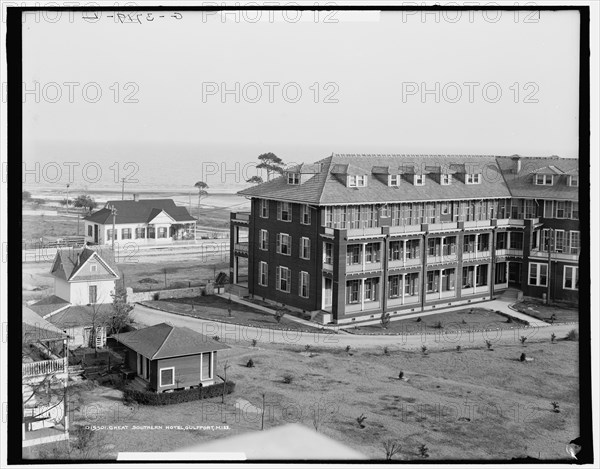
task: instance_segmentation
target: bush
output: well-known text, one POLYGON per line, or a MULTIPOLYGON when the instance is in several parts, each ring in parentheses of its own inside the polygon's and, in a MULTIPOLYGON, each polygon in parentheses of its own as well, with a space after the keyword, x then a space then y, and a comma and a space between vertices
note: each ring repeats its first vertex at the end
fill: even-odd
POLYGON ((443 328, 442 322, 440 321, 438 321, 434 326, 434 328, 441 329, 443 328))
POLYGON ((158 301, 160 298, 160 294, 159 292, 155 292, 152 296, 154 301, 158 301))
POLYGON ((251 368, 255 366, 254 363, 253 359, 249 359, 246 365, 246 367, 251 368))
POLYGON ((578 339, 578 331, 575 329, 573 329, 569 331, 565 338, 565 340, 573 341, 577 341, 578 339))
POLYGON ((293 382, 294 378, 295 377, 291 374, 285 374, 283 377, 283 382, 286 384, 290 384, 293 382))
POLYGON ((257 339, 252 339, 251 343, 252 345, 252 347, 256 347, 257 345, 257 339))
MULTIPOLYGON (((125 403, 134 402, 144 405, 151 405, 155 406, 175 404, 197 400, 223 396, 224 383, 220 383, 213 385, 191 389, 171 392, 169 393, 157 393, 149 391, 140 391, 129 389, 124 390, 123 398, 125 403)), ((231 381, 227 381, 226 393, 229 394, 233 392, 235 388, 235 383, 231 381)))

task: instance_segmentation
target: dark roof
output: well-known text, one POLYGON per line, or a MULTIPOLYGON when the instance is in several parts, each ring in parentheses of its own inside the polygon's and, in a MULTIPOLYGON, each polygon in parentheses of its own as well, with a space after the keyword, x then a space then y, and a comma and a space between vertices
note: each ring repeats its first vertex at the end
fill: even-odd
POLYGON ((521 170, 515 174, 516 160, 510 157, 498 157, 497 160, 512 196, 517 197, 545 199, 571 200, 578 201, 579 187, 570 187, 568 182, 570 174, 578 174, 579 161, 575 159, 568 159, 556 157, 521 157, 521 170), (553 185, 534 185, 535 174, 553 174, 553 185))
POLYGON ((22 323, 23 343, 34 343, 43 340, 58 340, 68 338, 65 333, 30 309, 24 305, 22 308, 22 323))
POLYGON ((80 248, 74 248, 58 249, 51 271, 54 276, 67 280, 71 280, 90 258, 94 257, 106 269, 99 269, 96 275, 79 275, 77 280, 112 280, 120 278, 119 270, 114 260, 114 253, 110 250, 97 247, 92 249, 87 246, 80 248), (109 271, 113 270, 114 274, 109 271))
POLYGON ((230 347, 192 330, 186 327, 177 327, 164 323, 163 323, 135 331, 114 335, 114 339, 131 349, 150 359, 159 359, 189 355, 193 355, 206 352, 229 349, 230 347))
POLYGON ((40 316, 45 317, 55 311, 65 307, 71 304, 67 301, 54 295, 51 295, 29 306, 29 308, 40 316))
POLYGON ((100 224, 112 224, 112 215, 111 210, 107 207, 114 206, 117 211, 115 219, 115 224, 142 223, 148 223, 163 210, 172 218, 177 222, 188 222, 197 221, 189 213, 185 207, 176 206, 172 199, 142 199, 138 200, 126 200, 108 201, 103 208, 84 218, 85 220, 100 224))
POLYGON ((88 326, 92 324, 94 314, 97 314, 96 319, 97 324, 113 312, 112 304, 98 304, 93 306, 91 305, 71 306, 54 314, 47 318, 47 321, 59 328, 63 330, 67 330, 72 327, 88 326))
POLYGON ((237 193, 245 196, 319 205, 385 203, 413 201, 472 199, 523 197, 553 197, 569 199, 577 197, 577 188, 566 185, 568 174, 579 166, 577 160, 554 157, 534 158, 522 158, 524 178, 532 176, 532 166, 543 171, 552 171, 557 182, 552 186, 536 186, 530 181, 515 182, 515 175, 510 173, 515 164, 514 157, 501 157, 481 155, 395 155, 334 154, 320 161, 323 170, 300 185, 290 185, 284 176, 243 190, 237 193), (345 179, 338 176, 347 174, 367 174, 367 186, 358 188, 345 186, 345 179), (389 187, 381 174, 405 174, 398 187, 389 187), (465 184, 464 174, 481 174, 482 182, 478 184, 465 184), (410 174, 427 174, 424 186, 414 186, 410 174), (451 184, 441 186, 438 175, 442 173, 456 174, 451 184))

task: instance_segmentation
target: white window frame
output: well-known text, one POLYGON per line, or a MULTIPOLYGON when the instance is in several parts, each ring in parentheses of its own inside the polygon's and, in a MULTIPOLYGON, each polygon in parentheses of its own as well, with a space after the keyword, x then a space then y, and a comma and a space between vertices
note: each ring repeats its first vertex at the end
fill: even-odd
POLYGON ((269 245, 269 234, 268 230, 262 229, 260 230, 259 241, 259 249, 263 250, 264 251, 268 251, 269 245))
POLYGON ((441 181, 441 185, 451 185, 452 181, 452 175, 450 174, 443 174, 442 173, 440 183, 441 181))
POLYGON ((276 289, 281 292, 290 293, 291 289, 291 271, 288 267, 282 266, 277 266, 277 274, 276 289), (282 289, 281 284, 283 277, 283 272, 286 272, 287 289, 282 289))
POLYGON ((569 178, 569 186, 574 187, 579 187, 579 176, 577 175, 570 175, 569 178), (575 185, 574 183, 575 181, 575 185))
POLYGON ((285 233, 278 233, 277 238, 277 253, 282 255, 291 256, 292 246, 292 238, 289 234, 285 233), (287 240, 286 244, 285 242, 286 248, 286 252, 284 253, 282 249, 283 244, 284 246, 283 240, 285 236, 287 240))
POLYGON ((576 230, 573 230, 569 231, 569 253, 572 254, 576 255, 580 254, 581 250, 581 240, 580 231, 576 230), (578 252, 573 252, 573 236, 576 232, 580 246, 576 247, 577 251, 578 252))
POLYGON ((333 265, 333 243, 329 242, 324 242, 323 249, 323 254, 324 264, 331 265, 333 265), (328 251, 328 246, 330 246, 331 252, 330 258, 328 260, 327 249, 328 251))
POLYGON ((258 282, 260 286, 268 287, 268 263, 263 261, 260 261, 259 266, 259 277, 258 282), (265 277, 265 281, 263 284, 263 275, 265 277))
POLYGON ((260 199, 260 217, 263 218, 269 218, 269 201, 265 199, 260 199))
POLYGON ((553 175, 549 174, 536 174, 534 181, 536 185, 553 185, 553 175))
POLYGON ((96 264, 90 264, 90 271, 94 273, 98 271, 98 265, 96 264))
POLYGON ((547 287, 548 283, 548 263, 539 263, 531 262, 529 264, 527 281, 528 279, 528 285, 532 286, 547 287), (540 284, 540 278, 542 277, 541 273, 542 267, 546 267, 546 280, 544 284, 540 284), (531 272, 534 265, 536 266, 536 283, 531 283, 531 272))
POLYGON ((418 175, 420 174, 415 174, 414 177, 414 185, 417 186, 424 186, 425 184, 425 176, 424 174, 418 175))
POLYGON ((292 172, 288 172, 288 184, 291 185, 299 185, 300 183, 300 174, 298 173, 292 172))
POLYGON ((391 187, 397 187, 400 185, 400 181, 401 179, 400 175, 389 175, 388 178, 388 185, 391 187))
POLYGON ((578 271, 579 267, 577 266, 564 265, 563 268, 563 289, 568 290, 572 290, 577 291, 578 289, 576 280, 578 276, 578 271), (567 287, 566 285, 567 275, 567 269, 571 269, 572 271, 572 275, 571 279, 572 283, 572 287, 567 287))
POLYGON ((200 365, 200 379, 201 381, 213 379, 214 373, 214 352, 202 352, 200 355, 201 362, 200 365), (207 377, 205 377, 203 373, 204 363, 204 354, 205 354, 208 353, 210 358, 209 372, 207 377))
POLYGON ((310 225, 311 223, 311 212, 310 208, 308 204, 303 204, 301 210, 301 224, 306 225, 310 225))
POLYGON ((465 180, 466 184, 480 184, 481 182, 481 173, 468 173, 465 180))
POLYGON ((310 238, 305 237, 301 237, 300 246, 300 252, 299 254, 301 259, 310 260, 310 254, 311 242, 310 238), (307 252, 306 256, 304 256, 305 246, 307 251, 307 252))
POLYGON ((291 203, 287 202, 283 202, 282 201, 278 202, 278 219, 279 221, 290 222, 292 221, 292 207, 291 203), (288 214, 286 219, 283 218, 283 213, 284 211, 288 214), (284 206, 287 207, 287 210, 284 210, 284 206))
POLYGON ((309 296, 310 290, 309 292, 310 284, 310 277, 309 273, 305 271, 301 271, 300 273, 299 292, 299 296, 303 298, 309 298, 309 296), (305 296, 303 293, 303 289, 305 289, 305 296))
POLYGON ((159 368, 159 385, 160 387, 169 386, 175 385, 175 367, 167 367, 163 368, 159 368), (162 371, 165 370, 170 370, 168 369, 173 370, 172 377, 172 382, 169 384, 163 384, 162 377, 162 371))
POLYGON ((557 252, 561 253, 565 251, 566 245, 566 239, 565 230, 561 230, 557 229, 554 232, 554 243, 553 247, 555 252, 557 252), (559 235, 560 233, 561 241, 561 247, 559 251, 558 247, 558 243, 559 235))

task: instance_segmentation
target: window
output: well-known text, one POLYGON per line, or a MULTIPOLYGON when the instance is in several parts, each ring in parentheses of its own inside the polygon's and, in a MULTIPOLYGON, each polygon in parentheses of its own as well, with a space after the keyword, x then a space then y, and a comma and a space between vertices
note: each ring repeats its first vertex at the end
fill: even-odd
POLYGON ((566 209, 566 205, 565 201, 555 201, 554 206, 555 214, 554 218, 565 218, 566 209))
POLYGON ((158 230, 158 238, 167 238, 167 228, 165 227, 159 227, 158 230))
POLYGON ((358 176, 354 176, 350 175, 352 176, 348 176, 348 187, 365 187, 366 185, 367 179, 366 175, 358 176))
POLYGON ((260 217, 263 218, 268 218, 269 216, 269 201, 261 198, 260 203, 260 217))
POLYGON ((578 231, 570 231, 570 254, 576 254, 576 255, 580 253, 581 244, 580 237, 580 232, 578 231))
POLYGON ((155 229, 154 225, 148 225, 148 238, 155 238, 155 229))
POLYGON ((206 352, 201 354, 201 360, 202 364, 201 369, 201 380, 212 379, 213 377, 213 369, 212 356, 212 352, 206 352))
POLYGON ((372 279, 366 279, 364 283, 365 292, 364 293, 364 301, 377 301, 378 279, 374 278, 372 279))
POLYGON ((579 206, 578 202, 572 202, 572 209, 571 218, 577 220, 579 219, 579 206))
POLYGON ((93 285, 90 285, 88 289, 89 295, 89 304, 95 304, 97 301, 97 286, 93 285))
POLYGON ((574 290, 578 290, 578 266, 569 266, 565 265, 563 273, 563 289, 574 290))
POLYGON ((324 243, 324 263, 327 264, 332 265, 333 263, 333 244, 328 242, 324 243))
POLYGON ((474 285, 474 266, 465 266, 467 267, 463 267, 462 284, 462 288, 472 288, 474 285))
POLYGON ((309 275, 307 272, 301 271, 300 274, 299 297, 308 298, 309 296, 309 275))
POLYGON ((298 185, 300 181, 300 175, 297 173, 289 172, 288 175, 288 184, 293 185, 298 185))
POLYGON ((375 263, 380 261, 380 243, 370 243, 365 245, 365 262, 370 263, 375 263))
POLYGON ((479 173, 469 173, 467 174, 466 175, 466 181, 465 179, 466 184, 480 184, 481 180, 481 174, 479 173))
POLYGON ((510 235, 510 249, 523 249, 523 233, 519 232, 511 232, 510 235))
POLYGON ((138 239, 145 238, 146 236, 146 232, 145 228, 141 227, 143 228, 136 228, 135 231, 135 238, 138 239))
POLYGON ((399 186, 400 184, 400 176, 398 175, 390 175, 389 178, 389 186, 399 186))
POLYGON ((529 263, 529 285, 538 286, 547 286, 547 280, 548 268, 547 264, 539 263, 529 263))
POLYGON ((131 239, 132 237, 132 233, 131 228, 123 228, 122 231, 122 239, 131 239))
POLYGON ((538 185, 552 185, 553 183, 553 175, 549 174, 537 174, 535 178, 535 184, 538 185))
POLYGON ((291 204, 287 202, 278 202, 278 220, 289 222, 292 222, 291 204))
POLYGON ((425 184, 425 176, 423 175, 414 174, 414 185, 417 186, 424 186, 425 184))
POLYGON ((347 265, 350 265, 357 264, 361 263, 360 249, 360 245, 351 245, 347 246, 347 265))
POLYGON ((268 286, 268 264, 265 262, 261 261, 259 264, 259 285, 264 286, 268 286))
POLYGON ((90 264, 90 271, 93 273, 97 272, 98 268, 98 265, 96 264, 90 264))
POLYGON ((537 201, 533 200, 525 200, 524 207, 525 214, 524 217, 527 218, 536 218, 537 216, 537 201))
POLYGON ((396 275, 394 276, 390 276, 389 279, 389 298, 396 298, 400 296, 401 281, 401 277, 400 275, 396 275))
POLYGON ((426 291, 429 293, 438 291, 438 277, 434 271, 431 271, 427 272, 427 278, 426 291))
POLYGON ((310 225, 311 223, 311 214, 309 205, 302 205, 301 210, 301 223, 305 225, 310 225))
POLYGON ((507 247, 507 233, 505 232, 498 232, 497 234, 496 245, 496 249, 501 250, 506 249, 507 247))
POLYGON ((441 177, 441 185, 450 185, 452 181, 452 175, 450 174, 442 174, 441 177))
MULTIPOLYGON (((106 230, 107 240, 112 240, 113 238, 113 232, 114 232, 116 236, 117 230, 109 229, 106 230)), ((119 237, 115 236, 115 240, 116 239, 119 237)))
POLYGON ((159 377, 160 375, 160 381, 159 386, 163 387, 166 386, 170 386, 174 384, 174 367, 170 367, 168 368, 162 368, 161 367, 159 377))
POLYGON ((287 234, 283 233, 279 233, 277 239, 277 250, 276 248, 277 253, 285 255, 291 255, 291 237, 287 234))
POLYGON ((93 229, 92 225, 88 225, 87 235, 90 237, 93 236, 93 229))
POLYGON ((403 258, 402 248, 401 241, 391 241, 389 245, 389 260, 391 261, 395 261, 402 260, 403 258))
POLYGON ((480 234, 478 237, 478 245, 477 250, 480 251, 488 251, 489 249, 489 234, 480 234))
POLYGON ((263 229, 260 230, 259 241, 259 248, 262 250, 267 251, 268 249, 268 231, 263 229))
POLYGON ((558 252, 562 253, 565 247, 565 231, 563 230, 555 230, 555 239, 554 248, 556 252, 558 252))
POLYGON ((477 271, 476 286, 486 286, 488 282, 487 283, 488 271, 488 265, 485 264, 483 265, 478 266, 477 271))
POLYGON ((404 290, 406 295, 415 296, 419 295, 419 273, 409 273, 411 274, 406 274, 405 279, 404 290))
POLYGON ((359 303, 360 299, 359 295, 360 287, 360 280, 351 280, 346 282, 347 304, 359 303))
POLYGON ((281 266, 277 267, 276 289, 283 292, 289 293, 290 291, 291 276, 291 272, 289 268, 281 266))
POLYGON ((440 211, 442 215, 448 215, 450 212, 450 204, 445 202, 440 204, 440 211))
POLYGON ((310 239, 305 237, 301 237, 300 248, 300 257, 303 259, 309 260, 310 258, 310 239))
POLYGON ((570 175, 569 180, 569 186, 576 187, 580 186, 579 185, 579 176, 577 175, 570 175))

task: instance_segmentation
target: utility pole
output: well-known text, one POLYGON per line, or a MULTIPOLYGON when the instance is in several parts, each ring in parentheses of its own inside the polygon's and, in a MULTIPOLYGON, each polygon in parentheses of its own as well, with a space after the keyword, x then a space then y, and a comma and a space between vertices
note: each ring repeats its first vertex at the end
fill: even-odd
POLYGON ((124 187, 126 178, 121 178, 122 186, 122 200, 124 200, 124 187))
POLYGON ((112 242, 112 247, 113 253, 114 255, 115 243, 116 232, 115 228, 117 211, 116 207, 112 206, 109 207, 111 211, 113 224, 112 231, 112 238, 111 236, 112 242))
POLYGON ((66 208, 68 214, 69 212, 69 190, 70 184, 66 184, 66 208))
POLYGON ((551 261, 552 263, 551 255, 553 244, 552 240, 554 232, 554 229, 548 229, 547 250, 548 254, 547 287, 547 293, 546 304, 550 304, 551 286, 551 261))

